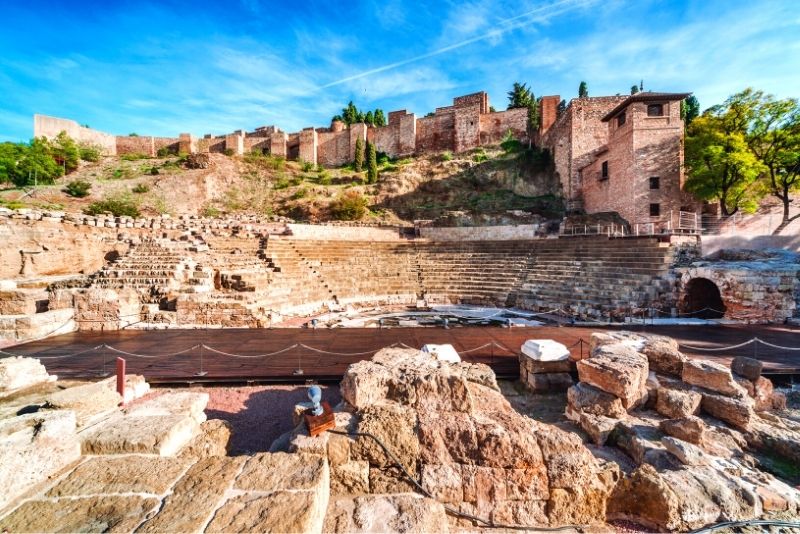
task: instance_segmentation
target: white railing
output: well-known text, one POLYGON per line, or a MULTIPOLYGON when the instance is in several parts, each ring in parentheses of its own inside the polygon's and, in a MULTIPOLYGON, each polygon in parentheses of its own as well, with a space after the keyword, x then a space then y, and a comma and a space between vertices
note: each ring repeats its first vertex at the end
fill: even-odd
POLYGON ((695 235, 700 233, 700 215, 692 212, 671 212, 668 218, 654 221, 642 222, 626 225, 615 223, 606 223, 575 225, 566 225, 560 234, 573 236, 588 235, 601 235, 609 237, 647 236, 656 235, 684 234, 695 235))

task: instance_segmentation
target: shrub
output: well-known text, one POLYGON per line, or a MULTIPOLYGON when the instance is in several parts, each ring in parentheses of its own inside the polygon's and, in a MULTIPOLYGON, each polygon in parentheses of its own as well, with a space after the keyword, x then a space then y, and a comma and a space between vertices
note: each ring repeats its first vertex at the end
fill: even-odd
POLYGON ((133 177, 135 173, 132 169, 128 168, 117 168, 110 175, 109 179, 129 179, 133 177))
POLYGON ((170 147, 162 147, 157 150, 157 156, 161 158, 169 157, 172 153, 169 148, 170 147))
POLYGON ((273 185, 273 189, 280 190, 285 189, 289 187, 290 183, 287 177, 281 174, 276 180, 273 185))
POLYGON ((132 153, 122 154, 119 158, 125 161, 133 161, 145 159, 149 159, 149 156, 143 153, 136 153, 132 153))
POLYGON ((122 216, 139 217, 139 211, 137 206, 132 200, 122 198, 116 199, 106 199, 94 202, 87 207, 84 212, 89 215, 97 215, 105 213, 110 213, 116 216, 122 216))
POLYGON ((203 216, 208 217, 218 217, 221 215, 221 211, 217 208, 213 206, 207 206, 201 212, 203 216))
POLYGON ((223 152, 225 156, 232 157, 235 153, 235 151, 231 148, 225 148, 223 152))
POLYGON ((70 182, 65 186, 64 191, 68 196, 78 198, 82 198, 87 196, 90 194, 91 184, 88 182, 81 180, 75 180, 70 182))
POLYGON ((93 145, 79 145, 79 151, 80 159, 86 161, 92 162, 96 162, 100 160, 101 154, 101 150, 99 146, 93 145))
POLYGON ((520 141, 514 138, 511 130, 509 129, 504 136, 500 144, 505 153, 511 153, 518 152, 522 147, 520 141))
POLYGON ((453 159, 453 155, 451 151, 446 151, 442 152, 441 157, 442 161, 450 161, 453 159))
POLYGON ((301 170, 305 172, 309 172, 313 171, 315 167, 313 163, 303 160, 299 160, 300 166, 301 166, 301 170))
POLYGON ((303 181, 303 178, 300 176, 295 176, 290 179, 289 182, 291 186, 296 186, 300 185, 303 181))
POLYGON ((480 150, 473 156, 473 160, 478 163, 486 161, 489 159, 486 153, 482 150, 480 150))
POLYGON ((150 168, 149 173, 151 175, 158 175, 159 173, 159 169, 156 167, 154 166, 150 168))
POLYGON ((132 189, 133 193, 141 194, 146 193, 150 191, 150 187, 147 184, 141 183, 139 184, 138 184, 132 189))
POLYGON ((391 158, 386 153, 382 151, 378 151, 377 153, 376 151, 376 160, 378 165, 385 165, 391 162, 391 158))
POLYGON ((259 149, 254 149, 250 152, 244 155, 244 161, 258 167, 280 171, 285 168, 285 158, 278 156, 274 156, 270 154, 265 154, 259 149))
POLYGON ((303 188, 299 188, 291 195, 291 199, 293 200, 297 200, 306 197, 308 192, 307 189, 303 188))
POLYGON ((318 174, 318 177, 317 182, 321 185, 328 186, 326 185, 331 185, 332 181, 332 180, 331 176, 329 172, 325 170, 324 170, 318 174))
POLYGON ((357 191, 350 190, 343 193, 330 204, 330 210, 332 217, 338 220, 356 220, 360 219, 366 214, 367 208, 367 199, 357 191))
POLYGON ((61 166, 65 173, 69 173, 77 169, 80 158, 80 152, 78 146, 75 142, 65 131, 61 131, 51 143, 51 154, 57 164, 61 166))

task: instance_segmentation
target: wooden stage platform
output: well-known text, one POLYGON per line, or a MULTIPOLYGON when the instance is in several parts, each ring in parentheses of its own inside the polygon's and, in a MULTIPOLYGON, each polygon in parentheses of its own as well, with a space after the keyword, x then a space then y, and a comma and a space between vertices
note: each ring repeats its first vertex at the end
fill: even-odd
MULTIPOLYGON (((611 328, 561 327, 546 327, 524 328, 476 327, 431 328, 269 329, 179 330, 128 330, 109 332, 76 332, 4 349, 7 353, 33 356, 41 359, 50 372, 64 378, 98 378, 113 373, 115 360, 118 356, 126 358, 128 372, 142 374, 155 383, 230 382, 295 382, 308 380, 339 381, 349 364, 369 357, 380 348, 394 344, 403 344, 417 348, 427 343, 451 343, 466 361, 486 363, 501 377, 514 378, 518 376, 518 352, 525 339, 554 339, 568 346, 575 355, 588 350, 588 341, 592 332, 606 330, 611 328), (293 374, 299 368, 303 370, 303 375, 293 374)), ((710 326, 625 326, 626 330, 649 331, 677 338, 680 343, 700 348, 715 348, 735 345, 757 337, 769 343, 786 347, 800 347, 800 329, 787 327, 714 325, 710 326)), ((684 354, 726 362, 738 355, 760 358, 764 362, 765 374, 800 375, 800 351, 787 351, 760 344, 751 344, 731 351, 708 352, 682 347, 684 354)))

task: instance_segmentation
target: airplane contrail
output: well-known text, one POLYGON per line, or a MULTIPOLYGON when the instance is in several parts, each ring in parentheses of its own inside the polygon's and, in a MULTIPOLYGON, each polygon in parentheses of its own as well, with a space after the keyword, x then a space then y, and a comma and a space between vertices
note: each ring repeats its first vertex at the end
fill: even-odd
POLYGON ((410 58, 372 69, 322 85, 319 89, 324 89, 358 79, 389 70, 432 57, 493 37, 498 36, 508 31, 526 26, 534 22, 534 19, 522 21, 514 24, 515 21, 528 18, 536 14, 544 14, 550 16, 558 15, 578 7, 586 6, 597 0, 560 0, 555 2, 506 19, 500 20, 497 25, 506 27, 492 30, 480 35, 410 58), (560 10, 553 10, 560 7, 560 10))

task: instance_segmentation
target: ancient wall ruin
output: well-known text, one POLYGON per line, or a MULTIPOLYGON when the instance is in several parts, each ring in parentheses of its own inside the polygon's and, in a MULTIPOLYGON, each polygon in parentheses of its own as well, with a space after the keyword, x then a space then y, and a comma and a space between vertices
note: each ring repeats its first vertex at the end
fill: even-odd
POLYGON ((57 136, 60 132, 64 131, 72 138, 81 144, 94 145, 100 147, 105 155, 116 155, 116 137, 110 134, 79 125, 76 121, 36 114, 34 117, 34 126, 33 133, 34 137, 45 137, 51 139, 57 136))

